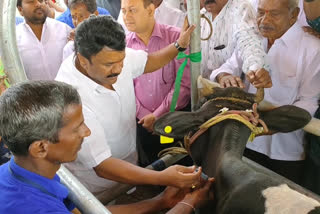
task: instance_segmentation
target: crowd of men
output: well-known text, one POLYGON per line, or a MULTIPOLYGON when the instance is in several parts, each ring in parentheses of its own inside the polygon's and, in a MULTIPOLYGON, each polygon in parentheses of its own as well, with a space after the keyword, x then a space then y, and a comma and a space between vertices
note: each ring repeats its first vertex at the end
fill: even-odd
MULTIPOLYGON (((214 179, 201 180, 201 169, 179 165, 172 166, 162 171, 154 171, 143 168, 158 159, 157 154, 163 147, 160 143, 160 137, 152 134, 155 121, 169 111, 175 88, 174 83, 183 60, 175 59, 179 52, 188 52, 191 34, 196 27, 201 28, 202 38, 210 33, 209 23, 202 19, 201 26, 189 25, 186 17, 187 1, 151 0, 124 0, 120 1, 64 0, 67 8, 64 12, 55 1, 31 0, 17 0, 17 8, 23 19, 16 23, 17 46, 27 76, 30 81, 15 85, 5 91, 0 98, 0 163, 4 163, 0 168, 0 199, 4 204, 0 208, 0 213, 31 213, 60 213, 79 212, 71 202, 67 200, 68 190, 61 183, 56 173, 62 163, 105 205, 111 193, 118 191, 122 183, 137 185, 143 184, 169 186, 162 194, 151 199, 128 205, 107 205, 113 213, 142 213, 170 209, 169 213, 189 213, 210 199, 208 192, 214 179), (50 7, 63 13, 55 19, 49 17, 50 7), (17 200, 27 195, 26 200, 17 200)), ((265 99, 276 105, 294 105, 306 109, 312 116, 317 111, 320 94, 320 0, 200 0, 201 13, 208 17, 213 30, 212 37, 200 43, 202 47, 201 76, 219 83, 221 87, 239 87, 254 94, 258 88, 265 88, 265 99)), ((299 184, 303 184, 306 165, 306 142, 302 129, 291 133, 259 137, 246 147, 245 156, 299 184)), ((182 77, 180 91, 175 110, 190 111, 190 68, 188 64, 182 77)))

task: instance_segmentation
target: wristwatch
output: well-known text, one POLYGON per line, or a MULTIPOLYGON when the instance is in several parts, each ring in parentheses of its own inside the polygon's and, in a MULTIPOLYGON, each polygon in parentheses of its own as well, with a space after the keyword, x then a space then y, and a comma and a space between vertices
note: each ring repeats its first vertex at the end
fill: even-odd
POLYGON ((174 45, 179 52, 183 52, 188 48, 184 48, 179 45, 177 41, 174 43, 174 45))

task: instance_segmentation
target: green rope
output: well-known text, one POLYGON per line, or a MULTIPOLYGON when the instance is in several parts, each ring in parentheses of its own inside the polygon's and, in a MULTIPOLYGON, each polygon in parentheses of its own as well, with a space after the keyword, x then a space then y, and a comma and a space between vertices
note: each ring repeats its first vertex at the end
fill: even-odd
POLYGON ((170 112, 174 112, 175 110, 179 95, 180 91, 181 82, 184 70, 188 62, 188 58, 192 62, 198 63, 201 62, 201 52, 193 53, 189 55, 186 54, 180 51, 177 57, 178 60, 181 59, 185 58, 184 62, 181 65, 178 70, 177 75, 175 81, 175 87, 172 99, 171 101, 170 112))

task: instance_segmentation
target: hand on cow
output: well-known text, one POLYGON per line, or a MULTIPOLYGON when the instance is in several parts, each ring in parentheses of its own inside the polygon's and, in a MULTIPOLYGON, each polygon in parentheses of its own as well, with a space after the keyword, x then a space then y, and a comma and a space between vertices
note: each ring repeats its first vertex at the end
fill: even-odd
POLYGON ((256 87, 257 88, 271 88, 272 86, 272 81, 268 71, 263 68, 262 68, 255 71, 249 71, 246 75, 246 76, 250 83, 256 87))
POLYGON ((196 208, 198 208, 204 205, 211 200, 215 199, 214 198, 213 192, 210 191, 210 188, 214 181, 214 178, 210 178, 206 181, 201 183, 203 184, 197 189, 187 194, 186 195, 184 199, 182 201, 187 203, 190 204, 196 208))
POLYGON ((197 26, 193 25, 189 26, 189 22, 188 21, 187 16, 186 16, 182 30, 181 29, 180 35, 177 41, 180 47, 185 48, 187 48, 189 46, 191 37, 191 33, 193 32, 196 27, 197 26))
POLYGON ((189 167, 187 167, 179 165, 175 165, 169 167, 161 172, 161 175, 162 183, 167 186, 172 186, 180 188, 190 188, 193 186, 198 186, 200 185, 201 177, 201 167, 197 172, 195 166, 189 167))
POLYGON ((240 78, 241 77, 230 75, 232 74, 226 73, 222 73, 218 75, 216 79, 222 88, 233 87, 235 87, 244 88, 245 86, 240 78))
POLYGON ((176 187, 168 186, 162 193, 157 196, 162 202, 164 208, 168 209, 174 207, 177 203, 185 198, 186 194, 190 192, 189 188, 187 189, 181 189, 176 187))
POLYGON ((137 122, 140 124, 142 124, 142 126, 150 132, 154 131, 153 130, 153 127, 154 123, 156 120, 156 119, 155 115, 151 113, 152 114, 149 114, 145 116, 137 122))

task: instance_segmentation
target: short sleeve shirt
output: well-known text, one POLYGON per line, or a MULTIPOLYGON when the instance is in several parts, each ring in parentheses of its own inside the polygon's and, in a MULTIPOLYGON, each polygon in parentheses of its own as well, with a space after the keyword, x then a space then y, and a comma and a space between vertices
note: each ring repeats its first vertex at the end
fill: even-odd
POLYGON ((0 213, 7 214, 42 214, 46 213, 57 214, 66 214, 75 208, 74 204, 69 204, 67 208, 64 202, 69 193, 67 188, 62 184, 60 183, 60 179, 58 175, 55 175, 53 179, 47 178, 29 171, 21 167, 14 162, 14 157, 8 162, 0 166, 0 190, 1 188, 0 200, 1 204, 0 209, 0 213), (18 179, 10 172, 9 167, 10 165, 11 172, 37 184, 43 187, 46 191, 54 196, 44 193, 31 185, 18 179))
POLYGON ((143 51, 137 51, 127 48, 122 71, 118 78, 117 82, 113 86, 115 90, 110 90, 98 84, 77 70, 74 64, 74 55, 69 56, 63 63, 58 73, 56 80, 68 83, 74 86, 78 91, 82 99, 83 111, 85 122, 91 131, 91 135, 84 139, 81 150, 79 151, 77 160, 71 163, 65 164, 70 171, 92 192, 96 192, 106 190, 106 188, 114 186, 116 182, 112 182, 97 176, 93 168, 98 165, 104 160, 112 156, 113 157, 128 161, 134 164, 136 163, 136 158, 132 158, 136 153, 136 109, 133 78, 143 74, 147 59, 147 53, 143 51))

